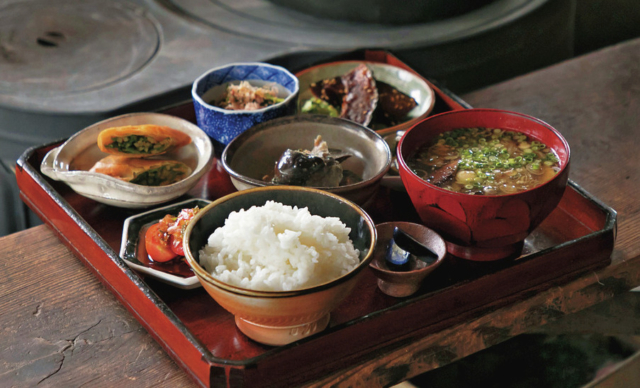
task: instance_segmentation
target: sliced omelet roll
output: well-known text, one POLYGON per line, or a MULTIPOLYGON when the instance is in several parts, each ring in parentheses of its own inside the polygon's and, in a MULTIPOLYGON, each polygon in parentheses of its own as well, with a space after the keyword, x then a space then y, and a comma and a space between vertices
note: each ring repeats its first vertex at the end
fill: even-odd
POLYGON ((185 178, 191 173, 191 169, 185 164, 181 162, 172 160, 159 160, 121 157, 112 155, 99 160, 89 171, 103 174, 117 178, 131 183, 148 186, 163 186, 175 183, 185 178))
POLYGON ((97 143, 100 150, 106 153, 114 155, 125 156, 131 158, 145 157, 163 154, 169 151, 191 143, 191 137, 185 133, 169 127, 149 124, 143 125, 135 125, 114 127, 103 130, 98 136, 97 143))

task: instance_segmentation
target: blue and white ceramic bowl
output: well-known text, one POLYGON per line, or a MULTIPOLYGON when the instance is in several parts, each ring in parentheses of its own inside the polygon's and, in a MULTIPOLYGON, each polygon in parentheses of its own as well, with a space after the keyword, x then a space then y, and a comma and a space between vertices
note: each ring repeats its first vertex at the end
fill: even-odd
POLYGON ((234 63, 210 70, 201 76, 193 83, 192 94, 198 126, 206 132, 208 136, 224 146, 245 130, 259 123, 295 113, 299 88, 298 79, 292 73, 281 67, 263 63, 234 63), (226 90, 226 85, 230 82, 245 80, 256 86, 275 83, 278 89, 278 97, 285 98, 282 102, 257 110, 228 110, 212 105, 209 101, 219 101, 226 90))

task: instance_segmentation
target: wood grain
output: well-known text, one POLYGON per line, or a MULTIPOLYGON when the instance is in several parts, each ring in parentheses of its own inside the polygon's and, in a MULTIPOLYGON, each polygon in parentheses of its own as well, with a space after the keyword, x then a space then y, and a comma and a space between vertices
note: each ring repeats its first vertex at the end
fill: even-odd
MULTIPOLYGON (((640 283, 640 203, 637 199, 640 188, 640 155, 636 141, 640 111, 640 39, 613 47, 463 96, 473 106, 513 110, 543 119, 561 131, 572 146, 572 170, 569 177, 618 212, 618 234, 611 265, 601 270, 589 272, 573 281, 552 286, 544 291, 522 294, 507 307, 489 306, 470 312, 464 323, 452 324, 446 320, 437 323, 429 334, 417 335, 406 341, 378 349, 375 353, 359 355, 350 365, 310 382, 309 386, 388 386, 491 346, 622 294, 640 283)), ((137 322, 79 261, 46 227, 41 226, 0 239, 0 303, 2 335, 0 339, 0 386, 116 386, 194 386, 186 374, 180 370, 137 322)))
POLYGON ((140 325, 101 284, 93 274, 79 262, 45 225, 0 238, 0 307, 0 326, 2 330, 0 337, 0 386, 69 386, 139 386, 190 387, 194 384, 178 367, 140 325))

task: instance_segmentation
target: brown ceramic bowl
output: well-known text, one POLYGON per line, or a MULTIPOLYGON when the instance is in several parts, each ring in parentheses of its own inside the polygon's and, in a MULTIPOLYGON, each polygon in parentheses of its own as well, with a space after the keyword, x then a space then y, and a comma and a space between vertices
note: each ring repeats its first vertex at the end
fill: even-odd
POLYGON ((554 210, 564 193, 569 175, 570 149, 566 140, 556 129, 539 119, 519 113, 492 109, 467 109, 443 113, 427 118, 408 130, 399 142, 397 155, 401 179, 423 223, 438 232, 447 242, 448 251, 454 256, 476 261, 490 261, 516 257, 520 254, 526 237, 554 210), (522 133, 533 139, 541 142, 554 151, 559 159, 560 169, 552 179, 529 190, 503 195, 474 195, 450 191, 427 182, 414 173, 407 165, 406 160, 414 154, 416 150, 439 134, 454 129, 472 127, 495 128, 522 133))
POLYGON ((321 135, 331 149, 338 149, 353 155, 341 164, 343 168, 349 170, 362 177, 361 182, 335 187, 315 187, 322 190, 337 194, 361 206, 366 206, 376 193, 381 180, 388 170, 391 162, 391 152, 389 146, 380 135, 365 127, 347 120, 319 115, 299 115, 275 119, 252 127, 231 141, 224 151, 221 160, 235 187, 240 190, 264 186, 276 186, 262 179, 265 175, 272 174, 276 163, 287 149, 305 149, 310 150, 313 146, 316 136, 321 135))
POLYGON ((368 267, 376 242, 376 230, 373 222, 367 214, 356 205, 336 195, 315 189, 289 186, 274 186, 251 189, 234 193, 219 199, 201 210, 188 225, 184 235, 185 258, 205 289, 217 303, 235 316, 235 321, 239 329, 249 337, 261 343, 272 345, 284 345, 322 331, 328 325, 330 312, 352 291, 362 273, 362 269, 368 267), (199 264, 199 252, 207 243, 209 237, 215 229, 222 226, 231 212, 263 205, 268 199, 291 206, 307 207, 311 214, 327 217, 337 217, 352 230, 349 236, 355 247, 360 253, 360 264, 350 272, 331 281, 308 288, 290 291, 258 291, 239 287, 225 283, 215 278, 199 264))
POLYGON ((445 240, 434 231, 422 225, 408 222, 389 222, 376 225, 378 236, 378 243, 374 252, 373 258, 369 266, 378 278, 378 286, 383 293, 394 297, 407 297, 418 291, 425 278, 442 263, 447 252, 445 240), (392 271, 386 264, 386 257, 388 245, 393 236, 394 227, 398 227, 438 255, 437 260, 430 265, 420 260, 412 260, 410 271, 392 271))

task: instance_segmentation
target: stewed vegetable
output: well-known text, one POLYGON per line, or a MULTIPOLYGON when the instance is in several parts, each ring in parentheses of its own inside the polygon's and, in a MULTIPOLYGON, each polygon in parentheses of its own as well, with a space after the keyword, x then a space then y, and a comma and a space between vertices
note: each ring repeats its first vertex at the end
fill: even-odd
POLYGON ((377 130, 400 124, 408 120, 408 115, 418 104, 414 98, 400 91, 394 87, 375 78, 372 72, 366 64, 361 64, 345 74, 311 83, 309 89, 314 97, 304 102, 301 108, 302 113, 324 114, 336 117, 342 117, 377 130))
POLYGON ((148 254, 153 261, 160 262, 166 262, 175 258, 184 256, 184 250, 182 242, 184 231, 187 225, 190 221, 199 211, 199 207, 182 209, 177 216, 167 214, 163 219, 149 227, 145 234, 145 247, 148 254))
POLYGON ((407 162, 412 171, 426 181, 448 190, 469 194, 492 195, 510 194, 530 189, 548 181, 553 178, 560 169, 558 156, 544 144, 518 132, 486 128, 459 128, 441 134, 432 142, 420 148, 407 162))

